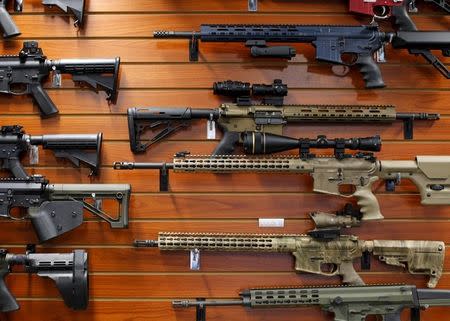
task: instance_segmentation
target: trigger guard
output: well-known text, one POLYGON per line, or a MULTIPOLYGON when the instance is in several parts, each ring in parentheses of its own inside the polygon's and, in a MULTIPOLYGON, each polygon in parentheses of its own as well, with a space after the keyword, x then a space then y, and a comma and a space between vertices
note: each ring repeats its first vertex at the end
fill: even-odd
POLYGON ((332 268, 330 272, 326 271, 326 272, 321 270, 323 269, 320 268, 320 274, 321 274, 325 276, 334 276, 339 275, 339 268, 337 264, 335 263, 322 263, 328 266, 331 266, 332 268))
POLYGON ((333 74, 339 77, 343 77, 347 76, 350 71, 350 66, 347 64, 341 64, 337 65, 333 65, 331 68, 333 74), (341 70, 338 69, 341 68, 341 70))
POLYGON ((375 6, 378 8, 382 8, 383 12, 381 13, 384 15, 378 15, 373 12, 373 17, 377 19, 384 20, 390 18, 390 11, 389 9, 385 9, 388 7, 383 5, 381 6, 375 6))

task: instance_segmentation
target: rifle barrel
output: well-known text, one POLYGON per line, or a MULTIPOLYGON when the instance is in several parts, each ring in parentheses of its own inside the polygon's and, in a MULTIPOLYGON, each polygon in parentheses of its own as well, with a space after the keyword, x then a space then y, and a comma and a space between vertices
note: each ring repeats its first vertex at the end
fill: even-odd
POLYGON ((175 164, 171 163, 143 163, 123 162, 114 162, 113 167, 115 169, 162 169, 164 168, 169 169, 173 169, 175 164))
POLYGON ((153 38, 178 38, 183 39, 188 38, 198 38, 200 35, 200 33, 195 31, 191 32, 183 32, 185 31, 180 32, 174 31, 169 31, 159 30, 154 32, 153 36, 155 37, 153 38))

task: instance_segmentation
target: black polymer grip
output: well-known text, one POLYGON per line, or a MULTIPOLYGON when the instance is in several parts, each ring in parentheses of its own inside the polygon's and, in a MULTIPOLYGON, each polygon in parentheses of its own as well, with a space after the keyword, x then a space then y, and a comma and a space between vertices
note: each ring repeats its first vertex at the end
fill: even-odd
POLYGON ((383 80, 381 72, 379 67, 374 60, 372 54, 362 54, 359 55, 355 64, 358 66, 365 82, 365 86, 367 89, 371 89, 382 88, 386 86, 383 80))
POLYGON ((14 177, 19 178, 24 178, 28 177, 28 175, 22 165, 19 159, 14 157, 7 160, 8 165, 8 169, 10 170, 14 177))
POLYGON ((0 25, 3 30, 3 37, 5 38, 9 38, 17 36, 21 34, 20 30, 18 28, 14 22, 12 18, 8 12, 5 7, 5 1, 0 1, 0 25))
MULTIPOLYGON (((5 278, 9 273, 8 269, 2 269, 0 272, 0 312, 8 312, 15 311, 19 309, 19 306, 15 298, 11 293, 7 287, 5 283, 5 278)), ((3 255, 4 256, 6 254, 2 254, 2 255, 0 255, 0 260, 4 260, 4 257, 1 257, 3 255)))
POLYGON ((240 133, 236 132, 229 131, 225 131, 222 139, 217 146, 213 152, 212 155, 216 156, 221 155, 228 155, 233 154, 236 145, 239 141, 240 137, 240 133))
POLYGON ((40 83, 36 83, 38 84, 33 84, 29 85, 29 91, 39 107, 41 114, 42 117, 49 117, 54 115, 58 113, 58 109, 57 108, 46 92, 45 92, 40 83))
POLYGON ((397 6, 392 6, 391 9, 392 16, 394 17, 394 23, 398 28, 398 30, 403 31, 413 31, 417 30, 417 28, 408 13, 408 9, 412 0, 406 0, 408 1, 404 1, 403 5, 397 6))

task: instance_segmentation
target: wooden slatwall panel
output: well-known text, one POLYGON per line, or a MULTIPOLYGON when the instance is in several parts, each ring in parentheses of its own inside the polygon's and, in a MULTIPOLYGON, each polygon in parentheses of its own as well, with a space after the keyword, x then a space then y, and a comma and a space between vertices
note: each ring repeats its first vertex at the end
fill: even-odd
MULTIPOLYGON (((25 0, 24 13, 12 15, 22 32, 22 37, 0 43, 3 54, 16 54, 26 39, 37 39, 49 58, 94 58, 121 57, 121 90, 117 104, 108 106, 103 95, 76 88, 69 78, 63 78, 63 89, 47 89, 60 111, 59 117, 42 120, 29 97, 0 97, 0 124, 22 124, 29 134, 74 133, 89 133, 101 130, 105 136, 100 178, 90 179, 86 168, 76 169, 66 162, 56 160, 51 153, 42 152, 39 166, 26 168, 32 173, 44 174, 54 183, 132 183, 133 191, 130 213, 131 219, 129 230, 111 230, 107 224, 89 216, 81 227, 53 241, 39 247, 39 251, 66 251, 76 248, 87 248, 90 256, 91 299, 88 311, 72 312, 65 307, 50 280, 13 272, 7 279, 8 285, 21 304, 21 311, 0 316, 0 320, 74 320, 121 321, 125 320, 194 321, 194 310, 172 310, 171 299, 196 297, 225 298, 236 297, 240 289, 261 286, 273 286, 338 284, 340 279, 292 273, 293 260, 289 255, 279 254, 270 255, 209 253, 202 255, 202 272, 189 272, 187 253, 160 253, 155 249, 133 249, 130 242, 138 238, 156 238, 158 231, 302 233, 313 227, 306 214, 312 210, 334 211, 343 206, 346 200, 311 193, 312 181, 306 176, 241 174, 227 176, 172 174, 171 193, 159 193, 156 173, 145 171, 113 171, 109 165, 118 160, 153 161, 169 160, 174 151, 185 150, 205 154, 211 152, 217 142, 205 140, 205 123, 196 123, 190 128, 173 136, 144 155, 135 156, 129 151, 126 108, 136 106, 168 106, 215 107, 222 101, 210 92, 212 82, 230 79, 267 84, 275 78, 281 78, 291 87, 287 103, 395 104, 401 112, 436 112, 442 115, 441 121, 416 123, 415 141, 402 141, 402 124, 374 126, 360 125, 310 125, 287 128, 286 135, 308 137, 325 134, 331 137, 382 135, 384 142, 381 159, 411 159, 416 155, 450 154, 449 83, 419 57, 410 56, 404 51, 387 51, 389 62, 381 66, 387 89, 365 91, 359 73, 353 70, 348 77, 333 76, 328 65, 315 62, 313 49, 307 45, 296 45, 299 55, 288 63, 277 60, 252 60, 241 44, 201 44, 200 63, 188 63, 187 41, 168 41, 152 39, 152 32, 159 29, 196 30, 200 23, 251 23, 356 24, 365 23, 369 19, 348 14, 345 0, 305 0, 301 1, 261 0, 259 13, 248 14, 246 0, 133 0, 87 0, 86 28, 78 33, 71 25, 71 20, 56 9, 43 8, 39 0, 25 0), (285 229, 258 229, 258 217, 285 217, 285 229)), ((446 206, 422 207, 415 187, 405 181, 395 194, 386 194, 380 186, 375 187, 386 220, 378 223, 368 223, 351 231, 364 239, 417 239, 442 240, 449 244, 450 212, 446 206)), ((332 320, 332 316, 321 313, 318 308, 249 311, 237 308, 210 308, 209 320, 285 321, 298 319, 300 313, 303 321, 332 320)), ((26 243, 37 242, 30 223, 0 220, 0 245, 20 253, 26 243)), ((409 282, 424 288, 426 277, 408 275, 402 270, 374 262, 372 271, 360 273, 367 283, 409 282)), ((420 29, 449 30, 450 19, 430 6, 419 3, 420 11, 413 19, 420 29)), ((450 318, 450 309, 434 308, 423 314, 424 321, 450 318)), ((447 258, 439 288, 450 288, 450 259, 447 258)), ((443 58, 448 65, 450 58, 443 58)))

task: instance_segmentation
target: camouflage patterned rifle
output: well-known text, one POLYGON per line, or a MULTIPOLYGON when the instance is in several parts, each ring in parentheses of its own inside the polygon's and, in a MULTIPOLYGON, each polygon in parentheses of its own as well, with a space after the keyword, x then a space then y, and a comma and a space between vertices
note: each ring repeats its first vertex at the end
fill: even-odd
POLYGON ((88 278, 88 254, 83 250, 75 250, 71 253, 34 253, 34 246, 28 246, 26 254, 12 254, 4 249, 0 249, 0 312, 8 312, 18 310, 19 306, 16 300, 7 287, 4 279, 11 271, 12 266, 19 265, 24 265, 24 272, 36 274, 41 277, 46 277, 52 279, 55 283, 66 305, 75 310, 83 310, 87 308, 89 299, 88 278))
POLYGON ((346 235, 341 235, 331 240, 320 239, 307 235, 244 234, 220 233, 178 233, 160 232, 157 240, 138 240, 133 244, 137 247, 157 247, 161 250, 179 251, 184 250, 195 252, 195 264, 199 265, 199 251, 261 252, 265 253, 272 252, 285 252, 292 253, 295 258, 295 271, 300 272, 306 272, 329 276, 340 275, 345 283, 356 285, 365 284, 353 267, 354 259, 361 259, 363 269, 370 269, 370 254, 377 256, 379 260, 389 265, 405 267, 411 274, 424 274, 430 277, 427 287, 435 287, 442 275, 445 250, 445 243, 437 241, 414 241, 380 240, 367 241, 359 240, 356 236, 346 235), (331 268, 324 271, 323 266, 331 268))
POLYGON ((406 309, 411 309, 410 321, 420 321, 420 311, 430 307, 450 305, 450 290, 442 290, 418 289, 413 285, 373 285, 369 286, 336 286, 293 288, 266 288, 245 290, 239 294, 241 298, 235 299, 207 300, 203 299, 191 300, 176 300, 172 302, 174 308, 196 307, 196 321, 206 321, 206 306, 243 306, 251 308, 280 308, 318 306, 324 311, 334 313, 334 321, 357 321, 366 320, 366 316, 373 315, 380 316, 385 321, 401 321, 401 312, 406 309))
POLYGON ((418 156, 413 160, 378 160, 371 154, 360 153, 352 156, 348 155, 341 159, 334 156, 321 156, 301 157, 297 156, 261 157, 227 155, 211 156, 192 156, 185 152, 176 154, 172 163, 139 163, 117 162, 113 165, 115 169, 160 169, 160 190, 168 190, 168 170, 172 169, 176 172, 193 172, 232 173, 236 172, 259 173, 288 173, 309 174, 314 180, 312 189, 316 192, 347 197, 355 197, 363 215, 363 220, 383 219, 376 196, 372 193, 372 184, 381 179, 385 180, 387 191, 394 191, 396 185, 400 184, 402 178, 411 180, 418 188, 421 198, 421 205, 450 205, 450 156, 418 156), (349 185, 353 187, 355 192, 348 194, 340 189, 349 185))
POLYGON ((218 82, 214 84, 214 94, 236 97, 236 103, 226 103, 215 109, 197 109, 188 107, 180 108, 159 108, 155 107, 143 108, 128 108, 128 120, 130 143, 131 150, 135 153, 140 153, 180 130, 190 127, 193 122, 200 119, 208 121, 207 126, 208 138, 215 138, 216 124, 223 133, 223 138, 212 154, 216 155, 233 154, 236 144, 244 144, 244 132, 255 132, 267 135, 282 135, 285 126, 297 123, 335 123, 358 124, 365 123, 369 124, 390 123, 402 120, 404 129, 404 139, 413 139, 413 121, 418 120, 439 120, 439 114, 431 113, 398 113, 393 105, 289 105, 283 104, 283 98, 287 93, 287 86, 276 79, 272 85, 262 84, 252 84, 234 81, 218 82), (262 102, 255 103, 250 100, 250 96, 265 96, 262 102))

